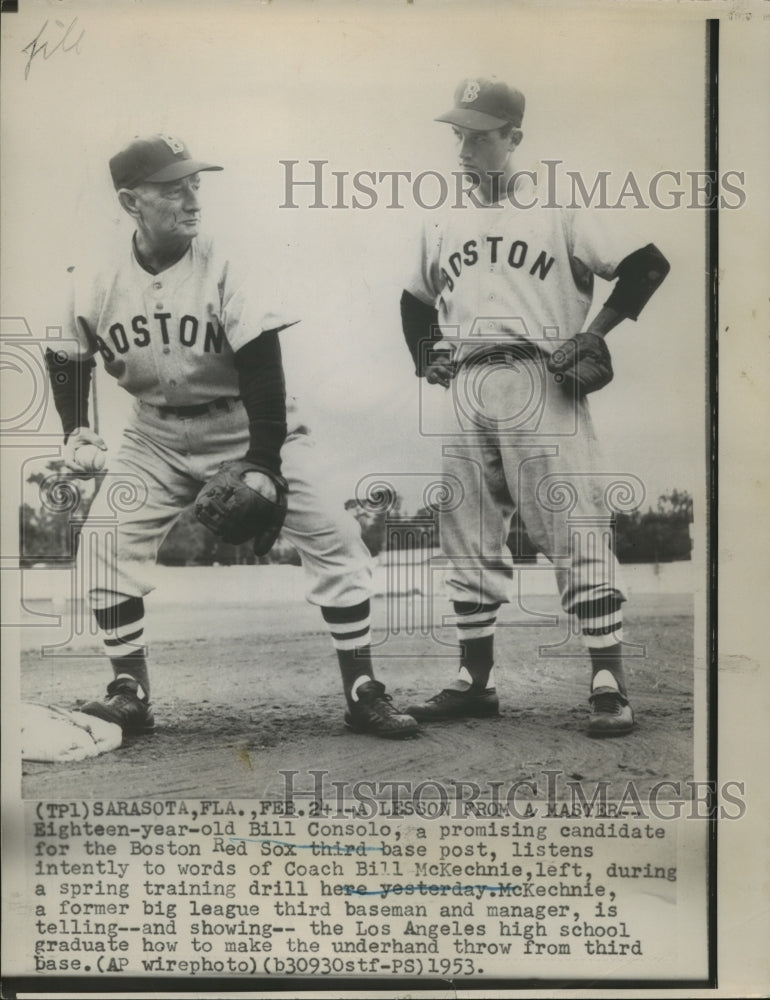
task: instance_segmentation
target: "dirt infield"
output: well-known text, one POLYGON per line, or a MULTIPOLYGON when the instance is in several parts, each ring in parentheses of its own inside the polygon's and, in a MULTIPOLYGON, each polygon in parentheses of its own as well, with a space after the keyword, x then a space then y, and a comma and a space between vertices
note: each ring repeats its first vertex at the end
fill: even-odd
MULTIPOLYGON (((643 646, 626 662, 638 727, 628 738, 596 741, 585 736, 589 665, 575 637, 558 650, 571 656, 538 655, 539 647, 560 642, 565 632, 549 624, 516 625, 510 608, 501 616, 497 644, 497 681, 502 711, 500 719, 425 724, 421 736, 400 743, 351 734, 343 728, 343 702, 335 657, 317 610, 301 603, 249 606, 166 606, 151 626, 156 731, 113 752, 81 763, 23 765, 22 795, 34 799, 166 797, 263 798, 284 796, 283 770, 297 770, 296 789, 310 787, 309 770, 326 769, 330 781, 476 781, 541 780, 545 769, 563 770, 565 778, 592 788, 598 780, 609 780, 611 793, 619 793, 632 778, 640 795, 658 780, 686 781, 693 772, 693 609, 689 595, 636 595, 627 610, 626 640, 643 646)), ((398 705, 437 691, 456 669, 451 628, 439 629, 435 637, 392 633, 411 611, 408 597, 387 603, 382 597, 372 603, 377 672, 398 705)), ((22 700, 69 706, 96 695, 106 683, 105 663, 94 640, 85 640, 66 657, 43 657, 30 649, 22 655, 22 700)), ((559 614, 555 598, 532 598, 528 609, 537 614, 559 614)))

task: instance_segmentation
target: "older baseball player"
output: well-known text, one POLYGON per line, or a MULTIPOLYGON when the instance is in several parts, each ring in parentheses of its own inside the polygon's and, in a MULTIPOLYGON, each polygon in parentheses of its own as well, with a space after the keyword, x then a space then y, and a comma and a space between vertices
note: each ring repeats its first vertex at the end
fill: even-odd
POLYGON ((613 378, 605 336, 626 318, 635 320, 670 268, 654 244, 639 248, 628 233, 611 230, 595 211, 544 207, 529 176, 516 176, 512 163, 521 138, 525 99, 521 91, 493 79, 465 79, 458 86, 453 107, 436 120, 451 124, 457 140, 461 168, 474 184, 466 203, 425 226, 419 261, 401 299, 403 330, 419 375, 446 388, 444 474, 458 499, 441 515, 441 544, 453 567, 448 576, 460 650, 460 673, 443 691, 406 710, 418 720, 495 716, 500 710, 493 677, 495 623, 501 603, 509 600, 510 562, 502 553, 514 514, 536 548, 553 562, 564 611, 576 616, 592 665, 588 732, 595 736, 628 734, 634 723, 622 661, 622 590, 618 568, 609 544, 610 510, 604 499, 607 482, 597 476, 600 461, 586 397, 613 378), (586 328, 595 274, 617 282, 608 300, 586 328))
MULTIPOLYGON (((106 370, 135 400, 117 455, 109 463, 109 484, 123 481, 132 486, 141 502, 119 510, 116 551, 103 544, 91 571, 89 597, 113 671, 105 699, 88 704, 81 710, 120 725, 126 735, 153 728, 149 674, 143 642, 144 596, 153 588, 146 574, 166 533, 224 461, 246 458, 255 467, 249 474, 249 487, 271 502, 288 487, 284 533, 299 551, 309 579, 308 601, 320 607, 338 655, 347 705, 344 722, 352 730, 394 739, 415 734, 417 722, 394 709, 382 683, 374 679, 370 651, 370 558, 353 517, 325 502, 308 478, 311 456, 309 434, 287 402, 278 333, 297 320, 275 310, 260 275, 242 271, 210 237, 201 235, 201 173, 223 168, 193 159, 184 143, 173 135, 159 134, 132 140, 109 161, 117 199, 135 227, 132 238, 94 273, 72 268, 72 304, 67 320, 70 337, 78 346, 69 357, 48 353, 52 389, 65 434, 65 464, 74 474, 88 478, 103 465, 104 441, 89 429, 89 386, 94 357, 100 356, 106 370)), ((114 519, 107 488, 99 490, 89 514, 91 522, 114 519)))

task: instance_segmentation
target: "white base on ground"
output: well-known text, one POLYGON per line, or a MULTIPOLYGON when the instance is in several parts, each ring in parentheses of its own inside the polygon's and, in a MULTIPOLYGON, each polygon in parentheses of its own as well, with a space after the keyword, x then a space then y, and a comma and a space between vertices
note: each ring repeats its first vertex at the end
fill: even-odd
POLYGON ((75 711, 70 711, 47 705, 23 703, 21 709, 22 758, 29 761, 52 762, 80 761, 119 748, 122 742, 122 731, 118 725, 75 711))

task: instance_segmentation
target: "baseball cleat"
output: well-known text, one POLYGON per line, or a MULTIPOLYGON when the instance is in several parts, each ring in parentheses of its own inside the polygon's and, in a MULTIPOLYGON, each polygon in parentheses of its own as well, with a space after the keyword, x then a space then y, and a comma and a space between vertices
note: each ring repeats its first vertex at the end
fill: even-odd
POLYGON ((362 684, 357 689, 358 701, 350 703, 344 717, 345 725, 352 731, 358 733, 366 733, 392 739, 397 739, 415 736, 418 731, 418 724, 411 715, 399 713, 393 706, 391 696, 385 693, 385 688, 382 683, 372 680, 362 684))
POLYGON ((445 689, 423 703, 409 706, 406 711, 418 721, 444 720, 467 717, 473 719, 499 716, 499 702, 495 688, 481 689, 469 686, 467 690, 445 689))
POLYGON ((603 737, 624 735, 632 730, 634 723, 633 712, 627 698, 616 688, 603 686, 594 690, 589 699, 591 709, 588 725, 588 735, 603 737))
POLYGON ((118 725, 125 735, 137 735, 154 729, 154 717, 149 703, 139 698, 134 684, 124 679, 113 680, 108 686, 106 697, 101 701, 93 701, 77 709, 84 713, 118 725))

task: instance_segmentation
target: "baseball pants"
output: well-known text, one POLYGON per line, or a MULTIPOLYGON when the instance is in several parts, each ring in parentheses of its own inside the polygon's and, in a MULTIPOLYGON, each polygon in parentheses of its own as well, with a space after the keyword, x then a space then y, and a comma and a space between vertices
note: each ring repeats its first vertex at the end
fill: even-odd
POLYGON ((545 358, 499 359, 495 362, 483 361, 462 365, 445 395, 444 416, 443 474, 454 500, 441 515, 441 546, 453 566, 447 577, 451 600, 489 605, 510 600, 511 560, 505 544, 513 514, 516 510, 533 544, 553 562, 564 611, 573 612, 580 606, 606 599, 625 600, 618 564, 611 550, 611 512, 606 499, 617 477, 599 475, 600 456, 587 402, 556 383, 545 367, 545 358))
MULTIPOLYGON (((147 568, 155 563, 161 543, 181 513, 194 501, 200 489, 223 461, 241 458, 248 448, 248 420, 239 400, 204 415, 184 418, 161 413, 157 408, 137 401, 117 454, 109 460, 107 473, 89 512, 87 527, 100 536, 100 544, 90 549, 86 570, 91 604, 94 610, 108 608, 131 597, 142 597, 155 588, 147 568)), ((282 533, 298 550, 310 582, 306 595, 308 602, 322 607, 352 607, 370 598, 371 560, 355 519, 345 511, 332 508, 317 491, 315 484, 322 481, 323 471, 315 457, 312 439, 303 425, 291 426, 282 450, 282 473, 289 485, 288 509, 282 533)), ((255 573, 254 585, 259 587, 259 575, 255 573)))

